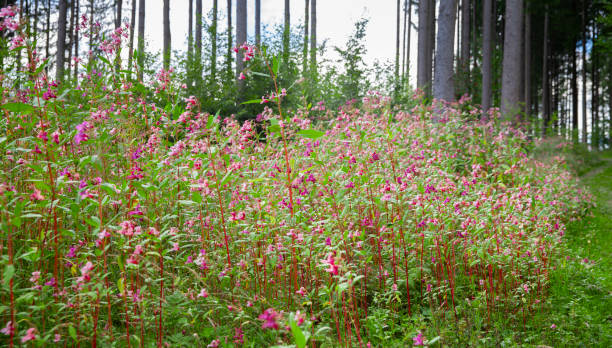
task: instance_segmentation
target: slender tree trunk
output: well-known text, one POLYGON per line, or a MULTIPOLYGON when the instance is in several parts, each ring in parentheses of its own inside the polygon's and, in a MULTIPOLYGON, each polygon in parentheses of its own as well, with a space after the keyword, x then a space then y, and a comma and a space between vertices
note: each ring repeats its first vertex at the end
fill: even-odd
POLYGON ((542 136, 545 136, 547 134, 550 123, 550 102, 549 79, 548 63, 549 61, 549 50, 548 46, 549 34, 549 18, 548 5, 546 5, 545 14, 544 27, 542 63, 542 109, 543 119, 542 136))
MULTIPOLYGON (((597 68, 598 64, 598 54, 597 49, 594 44, 591 49, 591 78, 592 82, 591 85, 591 126, 592 124, 591 133, 591 142, 593 149, 598 150, 599 146, 599 115, 598 108, 599 110, 598 83, 599 85, 597 68)), ((596 42, 597 36, 594 22, 592 25, 592 42, 596 42)))
POLYGON ((69 42, 68 49, 68 60, 67 58, 68 66, 68 77, 70 77, 72 58, 73 47, 75 46, 75 36, 74 38, 75 30, 74 32, 75 24, 75 13, 76 15, 75 6, 75 0, 70 0, 70 23, 67 32, 69 42))
POLYGON ((80 29, 79 31, 80 11, 80 0, 76 0, 76 11, 75 20, 76 20, 75 24, 74 35, 75 40, 74 51, 74 79, 75 83, 78 83, 78 79, 79 63, 80 65, 79 58, 79 35, 80 29))
POLYGON ((138 9, 138 55, 137 59, 138 67, 138 78, 141 82, 143 78, 144 69, 145 47, 144 37, 145 35, 145 0, 139 0, 138 9))
POLYGON ((311 12, 310 16, 311 24, 310 47, 310 56, 311 72, 313 79, 316 79, 317 65, 317 59, 316 55, 317 47, 317 29, 316 6, 316 0, 311 0, 311 12))
MULTIPOLYGON (((237 0, 236 7, 237 5, 236 22, 236 47, 239 47, 245 43, 247 38, 247 7, 246 0, 237 0)), ((239 49, 236 53, 236 74, 238 89, 240 94, 244 91, 244 81, 239 78, 240 75, 244 69, 244 63, 243 59, 244 55, 244 50, 239 49)), ((244 99, 244 96, 239 94, 239 99, 244 99)))
POLYGON ((285 62, 288 62, 289 57, 290 53, 290 0, 285 0, 284 5, 285 3, 284 10, 284 20, 283 43, 283 57, 285 62))
POLYGON ((409 86, 410 74, 410 63, 411 49, 412 15, 412 0, 408 0, 408 20, 407 27, 408 25, 407 32, 407 44, 405 60, 406 72, 406 80, 409 86))
POLYGON ((578 96, 577 73, 577 60, 576 47, 574 46, 572 51, 571 74, 571 80, 572 102, 572 132, 573 140, 576 144, 578 141, 578 96))
MULTIPOLYGON (((39 0, 35 0, 34 17, 33 38, 35 42, 37 42, 38 34, 38 25, 39 5, 39 0)), ((78 21, 78 16, 77 19, 78 21)))
POLYGON ((58 26, 57 46, 56 59, 56 81, 63 81, 65 58, 66 31, 67 11, 67 0, 60 0, 59 3, 58 26))
POLYGON ((217 62, 217 42, 218 10, 218 0, 213 0, 213 18, 211 28, 211 82, 216 85, 216 76, 217 70, 216 66, 217 62))
POLYGON ((132 0, 132 3, 130 23, 128 54, 128 69, 132 68, 133 53, 134 47, 134 34, 136 22, 136 9, 137 7, 136 0, 132 0))
POLYGON ((116 0, 117 11, 116 14, 115 29, 121 27, 122 23, 122 12, 123 0, 116 0))
POLYGON ((431 0, 424 0, 419 2, 418 15, 419 16, 418 20, 419 24, 418 31, 418 46, 417 69, 417 88, 426 91, 431 82, 428 78, 427 69, 429 65, 427 60, 432 58, 428 55, 429 51, 428 44, 429 40, 430 22, 431 0))
POLYGON ((522 29, 523 11, 523 0, 506 0, 503 59, 502 78, 501 107, 502 116, 515 122, 520 116, 520 107, 519 109, 521 80, 516 76, 521 76, 521 70, 522 52, 521 48, 523 41, 522 29))
POLYGON ((524 51, 524 90, 525 102, 524 113, 528 120, 531 113, 532 106, 531 75, 531 63, 532 65, 531 56, 531 13, 528 9, 525 14, 524 51))
POLYGON ((462 0, 461 7, 461 41, 460 64, 461 75, 460 76, 462 83, 461 93, 465 94, 469 93, 468 89, 470 78, 470 0, 462 0))
MULTIPOLYGON (((202 74, 203 70, 202 65, 202 41, 203 15, 203 11, 202 0, 196 0, 195 25, 195 62, 196 72, 195 76, 196 82, 196 86, 200 87, 202 80, 202 74)), ((216 41, 215 44, 216 47, 216 41)))
POLYGON ((483 7, 483 31, 482 64, 482 101, 481 101, 483 112, 483 118, 488 119, 488 111, 491 107, 492 69, 492 24, 493 20, 492 5, 492 0, 484 0, 483 7))
MULTIPOLYGON (((256 0, 255 5, 255 34, 256 46, 259 47, 261 46, 261 0, 256 0)), ((306 20, 307 24, 308 20, 306 20)))
POLYGON ((233 42, 232 33, 232 0, 227 0, 227 37, 228 41, 227 45, 226 64, 227 64, 226 68, 226 72, 229 80, 231 79, 232 73, 232 46, 233 42))
POLYGON ((587 94, 586 59, 586 20, 586 0, 582 0, 582 24, 583 28, 582 35, 582 142, 587 144, 587 99, 586 101, 587 94))
POLYGON ((428 31, 427 52, 427 61, 426 59, 427 66, 426 71, 428 84, 426 90, 427 95, 432 95, 432 83, 433 67, 435 63, 434 59, 435 53, 434 54, 435 49, 436 17, 436 0, 431 0, 429 7, 430 7, 429 16, 430 14, 428 31))
POLYGON ((407 8, 408 0, 404 0, 403 13, 403 27, 402 42, 401 71, 401 78, 402 82, 404 81, 406 73, 406 52, 407 24, 407 18, 408 10, 407 8))
POLYGON ((303 54, 303 61, 302 74, 305 76, 307 72, 308 64, 308 60, 309 28, 309 0, 305 0, 305 8, 304 31, 303 54))
POLYGON ((455 96, 454 85, 454 46, 455 32, 456 0, 440 0, 438 23, 437 43, 433 92, 434 99, 443 100, 449 102, 453 101, 455 96))
POLYGON ((50 56, 50 24, 51 4, 51 0, 47 0, 46 23, 46 38, 45 51, 45 55, 48 59, 52 58, 50 56))
POLYGON ((194 63, 193 58, 193 45, 194 41, 193 34, 193 0, 189 0, 188 11, 189 11, 188 18, 188 37, 187 60, 187 77, 188 85, 191 86, 191 79, 193 64, 194 63))
POLYGON ((163 0, 163 25, 164 29, 163 40, 164 54, 163 61, 164 69, 168 70, 170 66, 171 54, 171 42, 170 19, 170 15, 169 17, 170 7, 169 0, 163 0))
MULTIPOLYGON (((396 0, 396 40, 395 63, 395 73, 394 78, 396 81, 399 79, 400 53, 400 12, 401 9, 400 0, 396 0)), ((397 82, 396 84, 396 93, 397 91, 397 82)))

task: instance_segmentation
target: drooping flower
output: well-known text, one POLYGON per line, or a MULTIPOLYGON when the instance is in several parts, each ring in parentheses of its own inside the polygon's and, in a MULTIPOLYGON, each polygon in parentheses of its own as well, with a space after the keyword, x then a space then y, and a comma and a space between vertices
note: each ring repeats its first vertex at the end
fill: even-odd
POLYGON ((26 333, 26 335, 21 338, 21 343, 24 343, 36 339, 36 328, 29 328, 26 333))
POLYGON ((420 332, 416 335, 418 336, 413 337, 414 345, 415 346, 422 346, 424 345, 423 336, 422 332, 420 332))
POLYGON ((258 319, 263 321, 262 328, 265 329, 269 328, 274 329, 279 329, 279 323, 277 322, 281 317, 280 313, 279 313, 272 308, 268 308, 260 315, 259 315, 258 319))
POLYGON ((15 333, 15 329, 13 324, 12 321, 8 321, 5 327, 2 329, 0 331, 2 333, 5 335, 9 336, 14 334, 15 333))

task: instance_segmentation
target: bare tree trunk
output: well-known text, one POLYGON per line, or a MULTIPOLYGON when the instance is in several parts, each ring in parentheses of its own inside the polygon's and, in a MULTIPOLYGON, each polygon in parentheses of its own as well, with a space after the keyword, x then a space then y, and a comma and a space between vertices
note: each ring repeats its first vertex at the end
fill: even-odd
POLYGON ((408 20, 407 27, 408 25, 407 32, 407 44, 405 60, 406 72, 406 79, 409 85, 410 75, 410 63, 411 49, 412 15, 412 0, 408 0, 408 20))
POLYGON ((164 0, 163 3, 163 28, 164 26, 163 43, 164 54, 163 61, 164 69, 168 70, 170 66, 171 54, 171 36, 169 14, 170 8, 169 4, 169 0, 164 0))
POLYGON ((407 25, 407 8, 408 0, 404 0, 403 15, 403 24, 402 45, 401 66, 402 66, 401 73, 401 79, 403 82, 405 77, 406 71, 406 47, 407 25))
MULTIPOLYGON (((195 51, 196 81, 196 85, 199 90, 202 80, 202 39, 203 17, 203 11, 202 0, 196 0, 195 25, 195 51)), ((216 42, 214 44, 216 47, 216 42)), ((216 26, 215 29, 216 32, 216 26)))
POLYGON ((573 141, 578 143, 578 97, 577 74, 577 59, 576 48, 572 49, 571 80, 572 102, 572 121, 573 141))
POLYGON ((35 0, 34 17, 34 25, 33 38, 35 42, 37 42, 38 32, 38 26, 39 4, 39 0, 35 0))
POLYGON ((549 50, 548 46, 549 32, 549 18, 548 7, 546 4, 544 26, 543 48, 543 52, 542 57, 543 57, 542 80, 542 109, 543 119, 542 136, 546 135, 549 127, 550 121, 550 98, 549 83, 548 60, 549 50))
POLYGON ((501 113, 504 117, 513 121, 517 121, 520 116, 520 110, 519 106, 520 98, 520 78, 516 78, 521 75, 521 63, 522 59, 521 48, 523 41, 522 29, 523 11, 523 0, 506 0, 503 59, 502 72, 501 113))
POLYGON ((188 12, 189 10, 188 19, 188 37, 187 60, 187 72, 188 78, 187 76, 188 85, 191 86, 190 77, 193 66, 193 45, 194 41, 193 34, 193 0, 189 0, 188 12))
POLYGON ((317 49, 317 29, 316 6, 316 0, 311 0, 311 12, 310 16, 311 22, 310 48, 310 55, 311 73, 314 79, 316 79, 317 65, 316 53, 317 49))
POLYGON ((75 17, 76 23, 75 21, 74 36, 75 41, 74 48, 74 58, 75 56, 74 65, 74 79, 76 84, 78 81, 79 58, 79 29, 80 7, 80 1, 76 0, 76 12, 75 17))
POLYGON ((48 59, 52 58, 50 56, 50 22, 51 4, 51 0, 47 0, 46 25, 46 38, 45 51, 45 55, 48 59))
POLYGON ((289 62, 288 61, 290 54, 290 0, 285 0, 284 4, 284 20, 283 43, 283 57, 285 62, 289 62))
POLYGON ((437 46, 435 60, 435 69, 433 91, 433 95, 435 99, 442 100, 449 102, 453 101, 455 96, 454 85, 454 46, 455 32, 456 4, 456 0, 440 0, 438 21, 437 46))
POLYGON ((428 75, 427 72, 428 62, 429 54, 428 43, 430 35, 429 33, 431 24, 430 22, 431 0, 424 0, 419 2, 418 15, 419 16, 418 20, 419 24, 418 31, 418 46, 417 69, 417 87, 425 92, 431 81, 427 79, 428 75))
POLYGON ((427 61, 426 59, 427 66, 426 71, 428 84, 426 90, 427 95, 432 95, 433 70, 433 66, 435 63, 434 59, 435 53, 434 54, 435 49, 436 17, 436 0, 431 0, 430 5, 428 34, 427 47, 427 61))
POLYGON ((129 38, 128 59, 128 69, 132 68, 133 53, 134 43, 134 34, 136 22, 136 10, 137 6, 136 4, 136 0, 132 0, 132 4, 131 13, 129 38))
POLYGON ((303 54, 303 61, 302 74, 305 76, 307 72, 308 64, 308 48, 309 26, 309 0, 305 0, 305 8, 304 31, 303 54))
POLYGON ((233 42, 232 33, 232 0, 227 0, 227 37, 228 41, 227 45, 226 64, 227 64, 226 68, 226 72, 229 80, 232 75, 232 46, 233 42))
MULTIPOLYGON (((256 0, 255 9, 255 34, 256 46, 260 48, 261 42, 261 0, 256 0)), ((306 20, 307 24, 308 20, 306 20)))
POLYGON ((531 113, 532 98, 531 85, 531 13, 527 10, 525 14, 524 51, 524 89, 525 103, 524 112, 527 118, 531 113))
POLYGON ((470 72, 470 5, 470 0, 462 0, 461 7, 461 41, 460 64, 461 89, 460 93, 464 94, 469 93, 468 89, 470 72))
POLYGON ((218 0, 213 0, 213 18, 211 28, 211 75, 210 79, 214 84, 216 81, 216 76, 217 70, 216 66, 217 62, 217 41, 218 9, 218 0))
POLYGON ((60 0, 59 3, 58 26, 58 30, 56 60, 56 81, 63 81, 65 58, 66 32, 67 10, 67 0, 60 0))
POLYGON ((75 45, 74 29, 75 25, 75 0, 70 0, 70 23, 67 32, 69 42, 68 49, 68 60, 67 58, 68 66, 68 76, 70 76, 72 60, 72 56, 73 48, 75 45))
MULTIPOLYGON (((247 36, 247 7, 246 0, 237 0, 236 7, 237 5, 236 22, 236 47, 240 47, 244 43, 246 42, 247 36)), ((239 78, 240 75, 244 69, 244 63, 243 59, 244 55, 244 50, 239 49, 236 53, 236 78, 239 94, 239 100, 245 97, 241 94, 244 90, 244 81, 239 78)))
POLYGON ((138 80, 142 81, 143 77, 144 69, 145 47, 144 37, 145 35, 145 0, 139 0, 138 9, 138 55, 137 59, 138 67, 138 80))
POLYGON ((586 0, 582 0, 582 23, 583 27, 582 38, 582 95, 582 142, 587 143, 587 103, 586 99, 587 95, 586 88, 587 90, 586 64, 586 5, 586 0))
POLYGON ((119 28, 122 24, 122 10, 123 0, 116 0, 117 10, 116 14, 115 29, 119 28))
MULTIPOLYGON (((400 0, 396 0, 396 40, 395 63, 395 72, 394 79, 397 81, 399 78, 400 53, 400 11, 401 9, 400 0)), ((397 82, 396 84, 396 93, 397 91, 397 82)))
POLYGON ((481 94, 482 98, 481 102, 483 111, 483 118, 488 119, 488 111, 491 107, 492 69, 492 24, 493 20, 492 5, 492 0, 484 0, 483 7, 483 31, 482 64, 482 92, 481 94))

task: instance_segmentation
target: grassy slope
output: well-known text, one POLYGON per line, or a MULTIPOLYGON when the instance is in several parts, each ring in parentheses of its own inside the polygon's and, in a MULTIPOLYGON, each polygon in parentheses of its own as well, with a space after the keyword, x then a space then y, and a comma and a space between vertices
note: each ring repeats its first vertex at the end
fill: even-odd
POLYGON ((569 260, 563 263, 559 269, 551 275, 550 301, 551 309, 534 318, 530 321, 533 327, 545 325, 549 329, 544 331, 530 330, 533 334, 525 337, 525 341, 544 343, 554 346, 571 346, 612 347, 612 152, 601 154, 601 159, 595 166, 579 169, 583 183, 593 193, 597 206, 592 211, 592 215, 568 225, 566 236, 569 260), (556 329, 550 329, 551 324, 557 325, 556 329))

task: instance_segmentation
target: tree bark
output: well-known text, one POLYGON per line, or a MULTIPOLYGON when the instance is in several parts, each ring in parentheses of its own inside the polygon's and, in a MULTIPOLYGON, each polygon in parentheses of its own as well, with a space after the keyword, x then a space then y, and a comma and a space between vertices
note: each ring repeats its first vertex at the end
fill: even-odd
POLYGON ((187 59, 187 77, 188 85, 191 86, 191 78, 190 76, 192 72, 193 68, 193 45, 194 41, 193 34, 193 0, 189 0, 188 11, 189 11, 188 18, 188 36, 187 59))
POLYGON ((522 29, 523 11, 523 0, 506 0, 503 58, 502 69, 501 113, 505 118, 516 122, 520 117, 519 107, 520 97, 520 79, 516 77, 521 75, 521 63, 522 57, 521 52, 521 48, 523 41, 522 29))
POLYGON ((418 20, 419 24, 418 29, 418 45, 417 68, 417 88, 426 91, 431 82, 428 78, 427 70, 428 66, 427 60, 431 58, 428 53, 429 53, 428 43, 430 34, 429 34, 431 23, 430 24, 431 0, 424 0, 419 2, 418 15, 419 16, 418 20))
POLYGON ((543 119, 542 136, 545 136, 548 130, 550 122, 550 98, 549 83, 548 60, 549 51, 548 45, 549 33, 549 18, 548 7, 546 4, 544 26, 542 65, 542 109, 543 119))
POLYGON ((572 102, 572 133, 573 141, 577 143, 578 141, 578 96, 577 73, 577 60, 576 47, 573 47, 572 53, 571 72, 571 80, 572 102))
POLYGON ((484 119, 488 119, 488 112, 491 106, 492 70, 492 24, 493 20, 492 13, 492 0, 484 0, 483 7, 483 44, 482 51, 482 90, 481 95, 482 99, 481 101, 484 119))
POLYGON ((303 76, 305 76, 307 72, 308 64, 308 47, 309 39, 308 41, 309 33, 309 0, 305 0, 305 8, 304 31, 303 54, 303 61, 302 72, 303 76))
MULTIPOLYGON (((401 8, 400 4, 400 0, 396 0, 396 40, 395 63, 395 72, 394 79, 397 81, 399 77, 400 53, 400 12, 401 8)), ((396 86, 396 93, 397 91, 397 84, 396 86)))
POLYGON ((203 13, 202 0, 196 0, 195 17, 195 62, 191 63, 195 63, 196 71, 196 86, 198 86, 198 90, 202 80, 202 35, 203 21, 202 23, 203 13))
POLYGON ((470 72, 470 66, 469 62, 470 58, 470 0, 462 0, 461 7, 461 40, 460 63, 460 69, 461 73, 460 77, 462 82, 462 86, 461 93, 464 94, 469 93, 468 89, 470 72))
POLYGON ((412 0, 408 0, 408 20, 407 27, 408 25, 407 32, 407 44, 405 60, 406 70, 406 79, 409 85, 410 75, 410 64, 411 48, 412 14, 412 0))
POLYGON ((123 0, 116 0, 117 10, 116 14, 115 29, 121 27, 122 23, 122 10, 123 0))
POLYGON ((433 95, 435 99, 442 100, 449 102, 453 101, 455 96, 454 85, 454 48, 455 30, 456 4, 456 0, 440 0, 438 21, 437 46, 435 60, 435 71, 434 78, 433 95))
POLYGON ((56 59, 56 81, 62 81, 64 72, 65 56, 66 32, 67 10, 67 0, 60 0, 59 3, 58 26, 57 46, 56 59))
MULTIPOLYGON (((255 34, 256 46, 259 47, 261 46, 261 0, 256 0, 255 5, 255 34)), ((308 22, 308 20, 305 21, 308 22)))
POLYGON ((401 79, 403 83, 405 77, 406 71, 406 48, 407 26, 407 11, 408 0, 404 0, 403 15, 403 24, 402 45, 401 66, 402 66, 401 71, 401 79))
POLYGON ((228 42, 227 42, 226 65, 226 72, 228 80, 231 79, 232 74, 232 46, 233 42, 232 33, 232 0, 227 0, 227 36, 228 42))
POLYGON ((136 4, 136 0, 132 0, 132 4, 131 15, 130 24, 128 56, 128 69, 132 68, 133 53, 134 43, 134 34, 136 22, 136 10, 137 6, 136 4))
POLYGON ((218 15, 218 0, 213 0, 213 18, 211 28, 211 80, 215 85, 216 81, 216 76, 217 70, 216 66, 217 62, 217 37, 218 15))
POLYGON ((526 11, 525 15, 524 50, 524 91, 525 101, 524 114, 528 119, 531 112, 532 101, 531 72, 531 15, 530 11, 526 11))
POLYGON ((68 77, 70 76, 71 72, 72 56, 73 48, 75 45, 75 36, 74 38, 75 30, 74 32, 75 24, 75 1, 73 0, 69 3, 70 9, 70 23, 67 30, 68 41, 69 43, 67 48, 68 52, 68 59, 66 60, 68 63, 68 77))
POLYGON ((163 43, 164 54, 163 61, 164 69, 168 70, 170 66, 171 54, 171 36, 169 14, 170 9, 169 0, 164 0, 163 3, 163 28, 164 26, 163 43))
POLYGON ((75 44, 74 47, 74 55, 75 59, 74 66, 74 79, 75 83, 78 82, 79 57, 79 29, 80 7, 80 1, 76 0, 76 12, 75 17, 76 21, 74 31, 75 44))
POLYGON ((582 118, 582 142, 587 144, 587 102, 586 100, 587 94, 586 59, 586 32, 587 28, 586 21, 586 0, 582 0, 582 24, 583 28, 582 35, 582 118))
POLYGON ((316 78, 317 66, 316 52, 317 50, 317 29, 316 6, 316 0, 311 0, 310 16, 311 24, 310 47, 310 55, 311 73, 314 80, 316 78))
POLYGON ((285 0, 284 5, 284 20, 283 43, 283 57, 285 62, 288 62, 289 57, 290 53, 290 0, 285 0))
MULTIPOLYGON (((240 49, 240 47, 246 42, 247 36, 247 9, 246 0, 237 0, 236 4, 237 8, 236 17, 236 47, 239 48, 236 53, 236 78, 239 93, 241 94, 244 90, 244 81, 239 78, 244 69, 244 63, 243 59, 244 55, 244 50, 240 49)), ((244 99, 244 95, 239 95, 239 99, 244 99)))
POLYGON ((47 0, 46 25, 46 38, 45 51, 45 55, 48 59, 52 58, 50 56, 50 22, 51 4, 51 0, 47 0))
POLYGON ((145 33, 145 0, 139 0, 138 11, 138 55, 137 59, 138 67, 138 79, 142 82, 144 69, 145 47, 144 37, 145 33))

